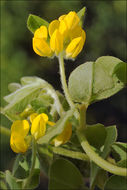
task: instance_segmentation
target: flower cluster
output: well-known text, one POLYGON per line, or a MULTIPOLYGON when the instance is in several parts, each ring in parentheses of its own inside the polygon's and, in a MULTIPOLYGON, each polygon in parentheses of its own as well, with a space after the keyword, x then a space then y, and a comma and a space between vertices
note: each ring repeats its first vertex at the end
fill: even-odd
MULTIPOLYGON (((18 120, 14 121, 11 127, 11 132, 10 145, 13 151, 17 153, 22 153, 26 152, 30 145, 31 141, 31 136, 32 135, 34 137, 36 141, 40 138, 44 136, 46 132, 47 124, 55 127, 55 123, 50 121, 49 120, 48 115, 47 115, 44 113, 40 114, 34 113, 30 115, 30 118, 31 128, 29 122, 26 120, 18 120), (30 136, 29 134, 29 132, 30 130, 31 134, 30 136)), ((51 143, 56 146, 58 146, 65 143, 70 139, 72 132, 72 127, 70 123, 68 123, 62 133, 53 139, 51 143)))
POLYGON ((41 56, 46 56, 50 57, 54 55, 58 56, 60 54, 59 53, 63 52, 64 57, 68 59, 69 58, 75 58, 81 51, 85 42, 86 36, 85 32, 81 27, 79 23, 80 23, 80 20, 76 12, 72 11, 65 15, 60 16, 58 20, 53 20, 49 25, 47 29, 47 27, 42 25, 42 26, 35 31, 33 39, 33 48, 36 53, 41 56))

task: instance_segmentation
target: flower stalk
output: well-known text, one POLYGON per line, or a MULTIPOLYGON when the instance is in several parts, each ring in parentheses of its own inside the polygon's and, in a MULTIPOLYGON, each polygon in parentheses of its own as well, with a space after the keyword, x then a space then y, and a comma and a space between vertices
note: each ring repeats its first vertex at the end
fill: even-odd
POLYGON ((67 101, 71 108, 74 108, 74 105, 69 94, 67 85, 66 80, 65 74, 64 61, 62 53, 61 53, 58 58, 59 60, 59 65, 60 71, 61 81, 65 96, 67 100, 67 101))

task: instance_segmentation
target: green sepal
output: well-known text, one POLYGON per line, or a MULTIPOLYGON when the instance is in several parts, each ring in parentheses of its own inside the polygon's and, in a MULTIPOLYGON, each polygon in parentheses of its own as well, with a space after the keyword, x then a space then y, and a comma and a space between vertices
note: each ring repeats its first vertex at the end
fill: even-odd
POLYGON ((33 33, 41 26, 43 25, 44 26, 48 27, 49 23, 45 20, 41 18, 38 16, 31 14, 30 14, 27 21, 27 26, 29 30, 33 33))
POLYGON ((77 14, 80 19, 79 25, 82 27, 84 22, 86 10, 86 7, 84 7, 79 11, 78 10, 77 14))

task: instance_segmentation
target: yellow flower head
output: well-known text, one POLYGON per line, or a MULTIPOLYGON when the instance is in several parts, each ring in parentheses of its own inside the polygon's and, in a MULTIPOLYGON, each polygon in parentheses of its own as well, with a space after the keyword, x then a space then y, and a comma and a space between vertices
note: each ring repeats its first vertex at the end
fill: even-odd
POLYGON ((56 137, 52 140, 52 145, 53 143, 56 147, 61 145, 62 144, 66 144, 64 143, 68 142, 71 137, 72 133, 72 127, 71 123, 67 123, 67 124, 62 133, 56 137))
POLYGON ((36 53, 41 56, 46 56, 51 57, 53 54, 57 56, 59 55, 59 53, 63 52, 65 58, 75 58, 81 51, 84 45, 86 37, 85 31, 83 30, 79 24, 80 22, 80 20, 76 12, 72 11, 65 15, 60 16, 58 20, 54 20, 50 23, 48 28, 45 27, 47 26, 42 26, 38 29, 35 31, 33 41, 33 48, 36 53), (49 38, 49 40, 47 43, 47 39, 49 38))
POLYGON ((29 146, 27 143, 27 140, 26 142, 25 138, 28 134, 30 126, 29 125, 29 124, 27 120, 16 120, 18 121, 14 121, 11 127, 11 132, 10 145, 13 151, 17 153, 21 153, 20 152, 22 153, 26 152, 29 146))
MULTIPOLYGON (((29 147, 31 139, 30 135, 29 137, 28 135, 30 128, 30 126, 27 120, 17 120, 15 121, 14 121, 11 127, 11 132, 10 145, 13 151, 17 153, 22 153, 26 152, 29 147)), ((54 123, 50 121, 48 121, 48 116, 44 113, 40 114, 34 113, 30 115, 30 120, 32 124, 31 127, 31 133, 33 137, 37 140, 44 135, 45 135, 46 129, 46 124, 49 124, 50 126, 54 125, 54 123)))

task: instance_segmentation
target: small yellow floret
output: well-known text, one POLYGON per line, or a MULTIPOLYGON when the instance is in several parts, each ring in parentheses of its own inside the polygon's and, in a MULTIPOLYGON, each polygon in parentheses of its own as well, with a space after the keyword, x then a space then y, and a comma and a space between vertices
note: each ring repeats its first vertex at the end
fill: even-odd
POLYGON ((36 38, 43 39, 47 40, 48 32, 46 26, 42 26, 36 30, 34 34, 35 39, 36 38))
POLYGON ((77 14, 75 13, 77 12, 72 11, 70 12, 65 16, 64 21, 66 22, 68 29, 68 30, 72 30, 77 26, 78 26, 80 20, 77 14))
POLYGON ((82 49, 84 44, 83 39, 82 37, 76 37, 78 38, 74 38, 70 43, 66 49, 66 57, 69 58, 69 57, 74 58, 80 53, 82 49))
POLYGON ((59 28, 59 24, 61 23, 57 20, 53 20, 49 25, 49 27, 48 28, 50 37, 51 37, 55 30, 59 28))
POLYGON ((41 137, 45 135, 46 129, 46 124, 48 120, 48 116, 46 114, 42 113, 43 114, 39 114, 38 116, 34 118, 32 124, 31 129, 31 133, 34 137, 37 141, 40 137, 41 137))
POLYGON ((47 40, 48 32, 46 27, 44 26, 42 26, 36 30, 34 34, 33 43, 33 49, 35 52, 37 54, 41 56, 48 56, 48 57, 52 56, 52 52, 49 45, 48 44, 46 40, 47 40))
POLYGON ((72 133, 72 127, 71 123, 68 123, 64 129, 62 133, 53 139, 52 144, 54 144, 56 147, 61 145, 62 144, 66 144, 64 143, 68 142, 71 137, 72 133))
POLYGON ((28 134, 30 126, 29 125, 29 124, 27 120, 16 120, 18 121, 14 121, 11 127, 11 132, 10 145, 13 151, 17 153, 22 153, 26 152, 29 146, 25 140, 25 138, 28 134))
POLYGON ((56 54, 57 56, 63 49, 63 37, 57 28, 51 37, 50 42, 50 46, 53 52, 54 51, 56 54))

